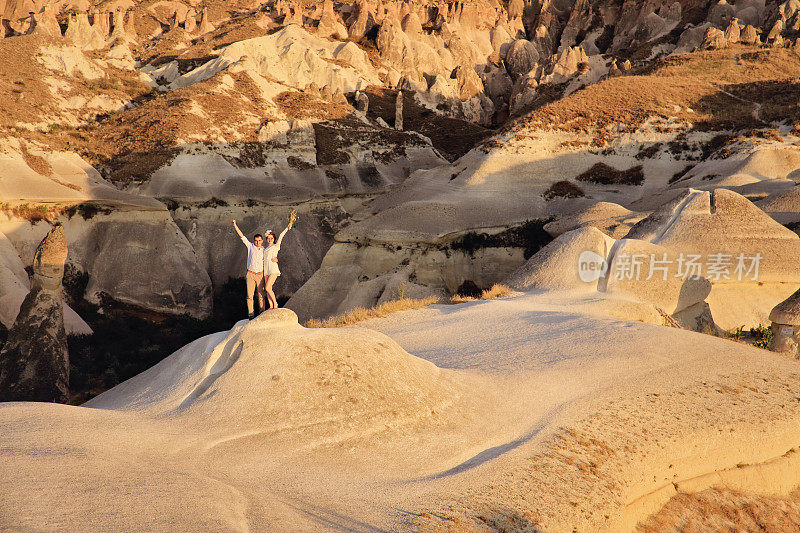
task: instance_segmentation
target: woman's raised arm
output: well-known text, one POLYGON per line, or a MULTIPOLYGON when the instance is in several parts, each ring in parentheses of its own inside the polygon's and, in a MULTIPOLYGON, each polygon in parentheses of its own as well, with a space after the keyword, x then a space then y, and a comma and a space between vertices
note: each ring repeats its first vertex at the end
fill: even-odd
POLYGON ((283 238, 289 229, 291 229, 292 225, 291 223, 280 233, 276 242, 279 248, 280 246, 283 238))

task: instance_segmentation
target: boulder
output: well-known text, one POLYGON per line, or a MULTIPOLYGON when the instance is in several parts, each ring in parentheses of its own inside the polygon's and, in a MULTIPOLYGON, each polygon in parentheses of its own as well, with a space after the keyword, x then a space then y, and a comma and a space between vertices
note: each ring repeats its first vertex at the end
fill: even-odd
POLYGON ((535 46, 531 42, 524 39, 517 40, 509 47, 505 57, 505 61, 507 70, 512 79, 516 79, 530 72, 536 65, 539 60, 539 54, 535 46))
POLYGON ((359 1, 356 7, 356 14, 348 26, 348 32, 351 38, 357 40, 363 38, 376 24, 368 4, 364 1, 359 1))
POLYGON ((777 40, 781 35, 784 29, 784 21, 780 19, 776 20, 776 21, 767 35, 766 40, 767 41, 777 40))
POLYGON ((689 270, 712 281, 712 291, 707 299, 717 324, 728 330, 744 325, 754 326, 765 321, 770 310, 800 286, 800 274, 794 266, 800 261, 800 237, 778 223, 744 197, 729 190, 699 191, 691 189, 634 226, 625 238, 636 238, 660 245, 684 258, 682 270, 689 270))
POLYGON ((423 31, 423 27, 418 15, 414 12, 410 12, 403 18, 401 26, 404 32, 408 35, 417 38, 422 35, 423 31))
POLYGON ((213 31, 217 28, 210 22, 207 10, 205 7, 201 10, 199 22, 199 34, 204 35, 213 31))
POLYGON ((744 44, 751 45, 759 43, 759 38, 758 33, 755 27, 751 25, 746 25, 741 32, 739 41, 744 44))
POLYGON ((0 352, 0 401, 21 401, 64 402, 68 401, 69 361, 62 303, 62 283, 64 267, 68 252, 63 227, 57 225, 46 235, 37 248, 33 263, 33 281, 31 291, 23 302, 18 316, 9 332, 7 341, 0 352))
POLYGON ((508 4, 508 16, 509 20, 522 17, 524 12, 525 4, 525 0, 510 0, 508 4))
POLYGON ((322 6, 322 10, 317 29, 317 32, 320 37, 330 37, 341 40, 348 39, 348 34, 347 29, 341 21, 339 17, 334 10, 332 0, 325 0, 322 6))
POLYGON ((733 18, 736 12, 736 8, 725 0, 720 0, 709 12, 707 19, 709 22, 719 27, 725 27, 733 18))
POLYGON ((701 330, 707 327, 715 328, 708 305, 705 301, 711 290, 711 284, 706 278, 675 276, 676 253, 645 241, 628 239, 616 241, 593 227, 585 227, 562 234, 534 255, 503 282, 516 290, 555 290, 590 295, 604 302, 599 308, 609 305, 616 310, 612 314, 638 320, 640 316, 668 317, 693 330, 701 330), (632 314, 626 315, 620 302, 633 302, 632 314))
POLYGON ((771 349, 791 356, 795 358, 800 358, 800 289, 785 300, 774 307, 769 316, 773 337, 771 349))
POLYGON ((368 112, 369 102, 369 97, 364 93, 360 91, 357 91, 355 97, 356 105, 356 109, 361 112, 365 114, 368 112))
MULTIPOLYGON (((27 273, 24 265, 16 250, 10 241, 4 234, 0 232, 0 324, 8 329, 12 327, 19 313, 21 305, 30 290, 30 285, 27 273)), ((92 333, 92 329, 79 315, 64 302, 63 307, 65 326, 67 333, 82 335, 92 333)))
POLYGON ((727 43, 724 32, 716 28, 711 27, 706 30, 702 43, 701 42, 700 48, 706 50, 720 49, 726 47, 728 43, 727 43))
POLYGON ((212 303, 211 282, 208 273, 199 266, 195 251, 167 212, 153 214, 146 219, 140 215, 138 220, 127 218, 122 214, 117 218, 105 218, 91 224, 82 243, 83 268, 91 274, 85 295, 89 300, 100 304, 106 295, 117 301, 168 314, 188 314, 197 318, 205 318, 210 315, 212 303), (158 275, 153 275, 152 268, 158 268, 158 275))
POLYGON ((197 23, 197 13, 193 10, 188 12, 184 23, 184 29, 188 34, 192 34, 196 33, 198 28, 197 23))
POLYGON ((698 26, 689 27, 683 31, 677 41, 675 51, 674 49, 673 54, 677 54, 694 51, 696 49, 703 43, 707 30, 713 27, 710 23, 705 23, 698 26))
POLYGON ((710 294, 712 285, 709 280, 701 276, 695 276, 688 272, 678 273, 680 254, 676 252, 648 242, 631 239, 625 239, 617 242, 608 261, 608 272, 600 284, 600 290, 609 294, 648 303, 668 315, 674 315, 690 308, 696 308, 702 314, 708 309, 705 300, 710 294))
POLYGON ((732 44, 738 43, 740 40, 741 32, 740 27, 738 21, 734 17, 730 22, 724 33, 724 36, 727 43, 732 44))

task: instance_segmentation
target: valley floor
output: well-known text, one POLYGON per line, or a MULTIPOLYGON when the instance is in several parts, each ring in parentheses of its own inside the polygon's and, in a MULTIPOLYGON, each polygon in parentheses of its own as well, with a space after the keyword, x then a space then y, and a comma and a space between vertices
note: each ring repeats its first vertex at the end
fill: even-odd
POLYGON ((797 524, 796 498, 786 498, 800 481, 800 367, 796 361, 739 343, 689 331, 612 318, 595 312, 597 302, 586 296, 557 293, 519 293, 509 297, 407 311, 351 328, 310 330, 295 324, 290 311, 269 314, 190 344, 155 367, 80 407, 26 403, 0 403, 0 530, 353 530, 357 531, 535 529, 554 531, 630 530, 663 508, 643 526, 655 530, 691 524, 698 528, 725 528, 724 505, 709 513, 710 500, 736 497, 739 503, 780 501, 773 530, 797 524))

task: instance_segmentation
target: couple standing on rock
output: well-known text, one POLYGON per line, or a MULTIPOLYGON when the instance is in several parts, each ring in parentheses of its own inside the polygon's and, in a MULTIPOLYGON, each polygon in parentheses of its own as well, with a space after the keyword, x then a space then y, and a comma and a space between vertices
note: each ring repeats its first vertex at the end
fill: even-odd
POLYGON ((278 307, 277 301, 272 288, 277 277, 281 274, 278 265, 277 255, 280 249, 282 240, 288 230, 291 229, 296 217, 293 209, 289 216, 289 224, 280 234, 277 238, 271 230, 265 231, 267 246, 263 246, 264 240, 261 234, 256 234, 252 243, 247 239, 237 225, 236 220, 232 220, 235 231, 248 249, 246 283, 247 292, 246 297, 249 319, 254 318, 254 308, 253 293, 257 292, 261 311, 265 311, 265 304, 264 299, 266 294, 269 301, 269 309, 274 309, 278 307))

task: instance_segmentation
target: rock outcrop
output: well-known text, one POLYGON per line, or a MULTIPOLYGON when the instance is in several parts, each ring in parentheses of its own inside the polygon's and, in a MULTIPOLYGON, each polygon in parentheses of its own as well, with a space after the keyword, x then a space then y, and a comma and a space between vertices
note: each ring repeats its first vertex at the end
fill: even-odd
POLYGON ((606 313, 630 319, 662 323, 664 314, 688 329, 702 331, 708 327, 715 328, 706 299, 711 289, 711 284, 707 278, 676 275, 675 265, 678 254, 648 242, 632 239, 614 240, 593 227, 575 229, 563 234, 539 251, 505 280, 506 284, 518 290, 556 290, 593 295, 606 313))
POLYGON ((403 95, 402 91, 398 91, 396 96, 395 109, 395 123, 394 125, 396 130, 401 131, 403 130, 403 95))
POLYGON ((697 274, 708 278, 714 285, 708 300, 716 321, 725 329, 732 329, 742 324, 755 325, 766 322, 768 311, 800 286, 800 275, 793 266, 800 261, 800 237, 775 221, 744 197, 726 189, 709 191, 690 190, 636 224, 625 239, 641 239, 661 246, 674 253, 684 255, 683 269, 694 268, 697 274))
POLYGON ((800 289, 785 300, 774 307, 769 316, 773 337, 771 349, 785 354, 795 358, 800 358, 800 289))
POLYGON ((38 245, 33 263, 33 281, 31 291, 25 299, 15 322, 9 333, 7 341, 0 352, 0 401, 25 401, 66 402, 68 398, 69 372, 69 359, 62 304, 62 280, 68 251, 63 227, 55 226, 38 245))

